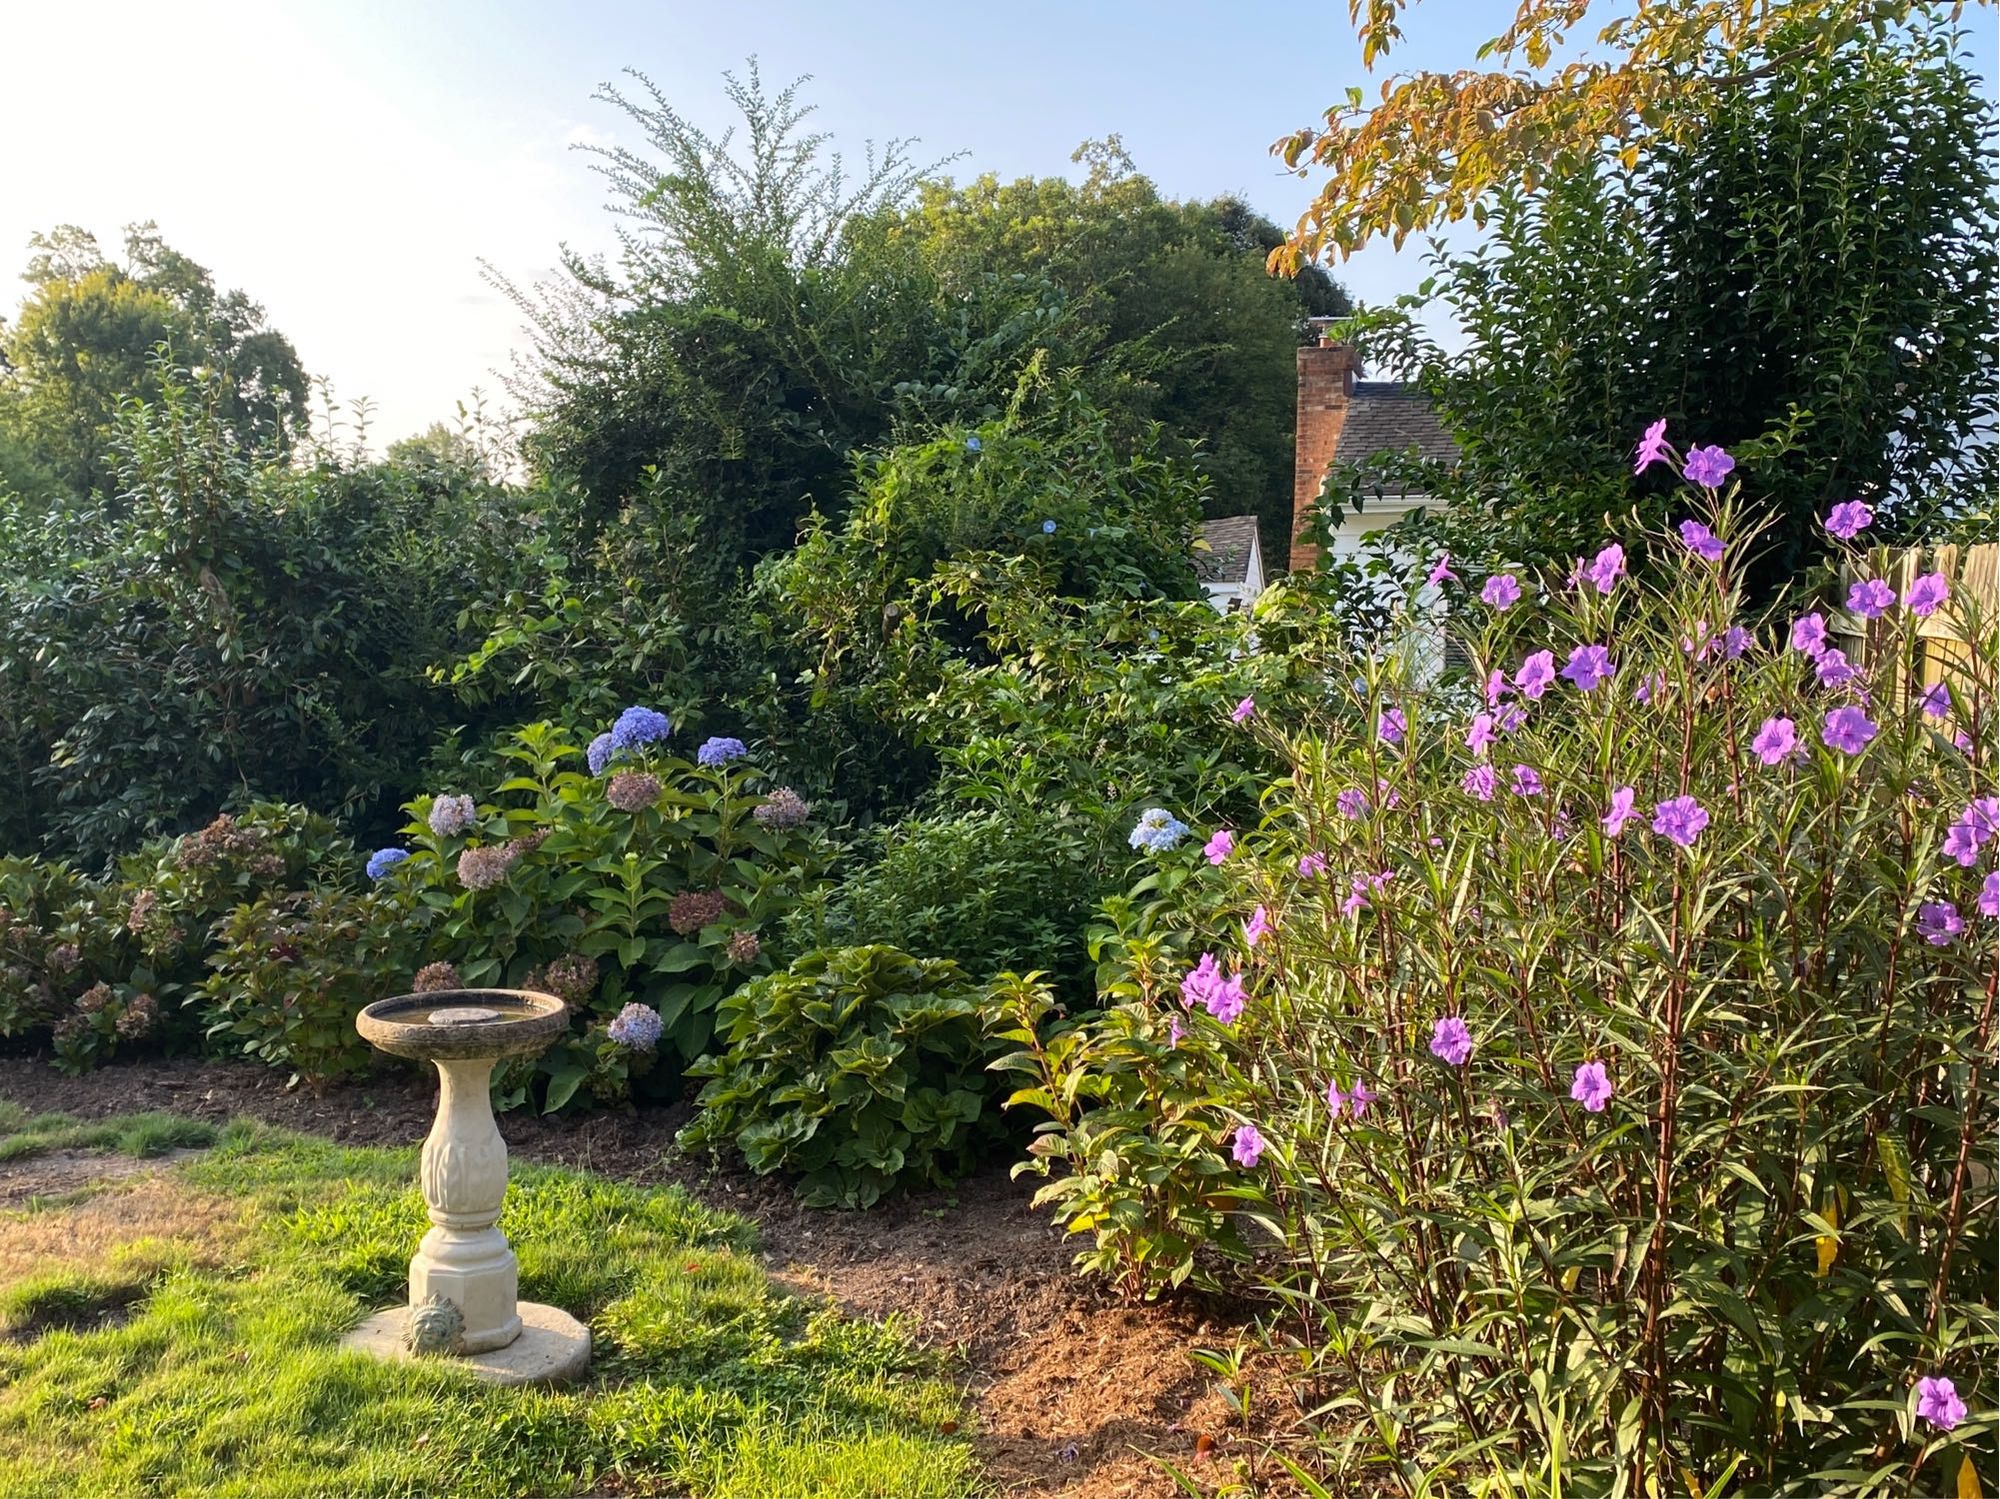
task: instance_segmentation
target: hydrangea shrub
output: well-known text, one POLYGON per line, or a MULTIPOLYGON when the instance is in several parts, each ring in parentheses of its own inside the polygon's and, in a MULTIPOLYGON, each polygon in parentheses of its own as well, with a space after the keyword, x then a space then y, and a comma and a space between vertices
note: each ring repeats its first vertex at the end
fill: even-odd
MULTIPOLYGON (((1052 1029, 1045 995, 1014 985, 1016 1100, 1048 1115, 1028 1166, 1052 1176, 1041 1195, 1094 1244, 1084 1261, 1141 1289, 1203 1275, 1262 1294, 1322 1472, 1413 1492, 1939 1492, 1994 1463, 1996 1230, 1993 1059, 1996 981, 1995 625, 1989 606, 1927 573, 1891 604, 1865 589, 1844 650, 1827 633, 1831 609, 1747 618, 1736 584, 1756 533, 1714 490, 1728 470, 1704 451, 1686 525, 1647 539, 1626 535, 1551 578, 1512 568, 1444 586, 1474 668, 1467 680, 1413 681, 1396 660, 1329 659, 1325 705, 1307 714, 1235 713, 1290 769, 1268 789, 1261 825, 1155 852, 1142 889, 1106 911, 1102 1015, 1052 1029), (1926 680, 1917 628, 1943 609, 1970 648, 1940 681, 1926 680)), ((1864 579, 1889 572, 1845 507, 1829 518, 1864 579)))

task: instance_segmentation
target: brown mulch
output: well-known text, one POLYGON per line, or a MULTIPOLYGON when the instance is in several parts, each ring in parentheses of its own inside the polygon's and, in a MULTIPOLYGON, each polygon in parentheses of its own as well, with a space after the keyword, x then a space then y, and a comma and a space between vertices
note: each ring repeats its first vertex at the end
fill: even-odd
MULTIPOLYGON (((804 1209, 782 1183, 750 1176, 677 1151, 672 1137, 689 1112, 682 1103, 638 1112, 545 1118, 517 1110, 498 1120, 511 1154, 523 1160, 570 1166, 644 1184, 677 1183, 704 1200, 755 1221, 764 1257, 781 1282, 832 1297, 854 1312, 873 1317, 900 1314, 921 1340, 962 1357, 968 1393, 979 1411, 974 1446, 1001 1494, 1065 1499, 1161 1499, 1183 1492, 1146 1454, 1156 1454, 1214 1485, 1256 1446, 1232 1427, 1226 1403, 1186 1350, 1235 1341, 1229 1312, 1188 1297, 1156 1304, 1126 1303, 1072 1270, 1073 1244, 1029 1204, 1034 1182, 1011 1182, 1003 1166, 984 1171, 947 1192, 915 1194, 862 1214, 804 1209)), ((85 1119, 154 1109, 218 1122, 244 1116, 357 1145, 410 1145, 430 1127, 436 1083, 414 1070, 383 1073, 316 1098, 247 1060, 146 1059, 68 1079, 37 1058, 0 1056, 0 1095, 34 1112, 60 1112, 85 1119)))

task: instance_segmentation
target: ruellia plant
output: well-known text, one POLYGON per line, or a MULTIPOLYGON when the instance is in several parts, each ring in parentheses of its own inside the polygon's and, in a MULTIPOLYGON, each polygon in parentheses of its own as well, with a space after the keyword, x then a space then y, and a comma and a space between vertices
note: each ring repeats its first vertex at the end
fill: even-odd
POLYGON ((1153 868, 1098 935, 1106 1011, 1065 1026, 1030 982, 1011 988, 1020 1102, 1048 1114, 1028 1167, 1052 1176, 1041 1196, 1095 1243, 1085 1262, 1145 1289, 1193 1275, 1246 1287, 1269 1301, 1268 1342, 1294 1380, 1309 1448, 1291 1457, 1346 1484, 1418 1494, 1938 1493, 1994 1467, 1996 1422, 1994 1040, 1996 981, 1995 621, 1989 605, 1932 571, 1892 584, 1889 557, 1865 549, 1869 507, 1848 501, 1824 519, 1850 567, 1833 604, 1748 616, 1737 584, 1759 541, 1719 448, 1675 453, 1659 426, 1640 453, 1684 472, 1687 519, 1656 536, 1630 532, 1552 578, 1502 566, 1464 580, 1448 557, 1432 570, 1474 668, 1468 681, 1414 679, 1399 660, 1329 659, 1325 707, 1279 720, 1245 700, 1233 717, 1286 763, 1254 827, 1134 830, 1153 868), (1948 657, 1922 647, 1941 625, 1965 644, 1948 657))
MULTIPOLYGON (((483 801, 449 789, 411 802, 407 846, 376 850, 366 871, 416 933, 417 988, 525 986, 550 990, 570 1003, 580 1025, 539 1060, 536 1096, 545 1109, 560 1108, 582 1089, 600 1102, 621 1101, 661 1049, 686 1061, 709 1048, 718 1002, 743 981, 770 968, 763 932, 819 876, 824 854, 809 827, 810 805, 787 787, 766 791, 743 742, 712 737, 689 760, 670 751, 670 720, 656 710, 633 706, 587 745, 547 722, 518 730, 502 753, 515 771, 483 801)), ((518 1100, 532 1084, 518 1076, 507 1087, 518 1100)))

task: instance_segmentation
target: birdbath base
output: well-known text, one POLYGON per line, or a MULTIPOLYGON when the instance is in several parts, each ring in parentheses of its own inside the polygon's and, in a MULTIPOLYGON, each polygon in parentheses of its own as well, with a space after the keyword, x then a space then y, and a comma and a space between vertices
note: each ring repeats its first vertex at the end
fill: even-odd
MULTIPOLYGON (((521 1324, 521 1334, 504 1347, 439 1360, 466 1369, 487 1383, 504 1386, 561 1384, 579 1380, 588 1373, 592 1338, 587 1326, 563 1310, 535 1303, 519 1301, 516 1308, 521 1324)), ((410 1309, 401 1305, 370 1316, 342 1340, 343 1347, 385 1359, 414 1361, 419 1358, 405 1346, 405 1329, 410 1309)))

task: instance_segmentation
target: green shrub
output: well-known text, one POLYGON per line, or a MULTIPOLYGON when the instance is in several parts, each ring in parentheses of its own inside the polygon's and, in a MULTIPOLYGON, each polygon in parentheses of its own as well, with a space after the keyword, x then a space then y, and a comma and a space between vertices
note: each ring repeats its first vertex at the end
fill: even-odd
MULTIPOLYGON (((1269 1299, 1271 1327, 1333 1486, 1546 1494, 1557 1492, 1938 1492, 1994 1461, 1996 1216, 1992 1065, 1996 991, 1993 760, 1997 640, 1989 602, 1955 592, 1943 611, 1975 645, 1935 693, 1913 690, 1919 620, 1899 600, 1877 619, 1820 611, 1855 627, 1860 674, 1786 617, 1737 625, 1746 533, 1713 565, 1670 532, 1655 548, 1661 586, 1616 576, 1608 555, 1501 612, 1448 584, 1477 672, 1472 689, 1416 682, 1391 659, 1329 658, 1325 707, 1281 719, 1261 706, 1247 724, 1289 767, 1213 866, 1196 853, 1212 824, 1173 850, 1098 935, 1108 1011, 1064 1030, 1031 984, 1007 989, 1023 1102, 1049 1113, 1030 1162, 1069 1228, 1095 1236, 1086 1262, 1138 1286, 1214 1277, 1269 1299), (1916 1384, 1951 1378, 1974 1418, 1949 1432, 1918 1416, 1916 1384), (1612 675, 1539 679, 1605 645, 1612 675)), ((1881 553, 1853 557, 1863 576, 1888 571, 1881 553)))
POLYGON ((750 982, 722 1003, 720 1021, 725 1050, 690 1067, 689 1074, 710 1079, 700 1094, 701 1113, 678 1137, 684 1145, 733 1145, 758 1174, 784 1171, 799 1177, 802 1200, 814 1206, 867 1207, 900 1186, 948 1184, 972 1166, 980 1147, 998 1134, 998 1113, 987 1105, 992 1086, 980 991, 950 960, 926 960, 880 945, 815 951, 800 957, 788 970, 750 982))

